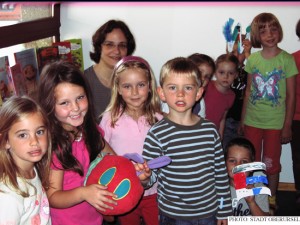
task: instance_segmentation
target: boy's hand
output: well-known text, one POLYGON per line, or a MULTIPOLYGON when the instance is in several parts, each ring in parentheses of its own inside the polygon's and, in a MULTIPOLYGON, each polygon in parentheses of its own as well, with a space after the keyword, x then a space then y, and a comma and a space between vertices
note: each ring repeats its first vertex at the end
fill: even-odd
POLYGON ((222 220, 217 220, 217 225, 227 225, 228 224, 228 220, 226 219, 222 220))
POLYGON ((143 181, 147 180, 151 175, 151 171, 146 161, 145 160, 143 164, 138 163, 134 164, 136 171, 139 172, 139 176, 138 174, 140 180, 143 181))
MULTIPOLYGON (((245 201, 249 204, 253 202, 255 202, 255 196, 253 195, 251 196, 245 197, 245 201)), ((246 188, 249 189, 253 189, 254 187, 254 185, 253 184, 249 184, 249 186, 248 184, 246 188)))

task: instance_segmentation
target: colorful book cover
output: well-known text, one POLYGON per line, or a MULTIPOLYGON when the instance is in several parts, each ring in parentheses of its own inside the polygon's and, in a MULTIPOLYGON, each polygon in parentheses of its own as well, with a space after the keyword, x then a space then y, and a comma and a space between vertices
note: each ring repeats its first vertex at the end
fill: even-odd
POLYGON ((14 94, 19 96, 26 95, 27 95, 27 89, 25 85, 24 78, 22 72, 21 65, 18 63, 17 62, 14 66, 10 67, 10 71, 12 80, 12 84, 14 92, 14 94))
POLYGON ((45 46, 47 47, 42 47, 37 49, 37 55, 39 67, 39 71, 41 72, 44 66, 49 63, 59 60, 60 60, 59 51, 58 46, 45 46))
POLYGON ((53 43, 53 46, 58 46, 59 54, 61 60, 66 61, 71 63, 73 62, 72 60, 71 47, 71 43, 68 41, 65 41, 61 42, 57 42, 53 43))
POLYGON ((21 70, 23 75, 26 88, 28 96, 32 96, 37 90, 37 84, 39 77, 38 63, 37 62, 36 52, 34 48, 30 48, 19 52, 14 53, 14 55, 16 63, 20 64, 21 70))
POLYGON ((75 66, 76 65, 83 73, 84 69, 83 51, 82 48, 82 39, 69 39, 64 41, 69 41, 71 44, 71 50, 72 60, 75 66))
POLYGON ((10 80, 9 72, 9 63, 8 56, 2 56, 4 57, 0 57, 0 84, 1 98, 2 102, 5 102, 9 97, 13 95, 13 91, 10 80))

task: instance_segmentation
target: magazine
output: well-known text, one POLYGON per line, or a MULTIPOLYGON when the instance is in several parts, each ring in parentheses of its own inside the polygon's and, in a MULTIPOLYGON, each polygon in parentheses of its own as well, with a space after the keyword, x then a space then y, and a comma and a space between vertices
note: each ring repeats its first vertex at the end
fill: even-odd
POLYGON ((83 51, 82 48, 82 39, 78 38, 80 39, 72 39, 64 40, 71 43, 71 50, 72 60, 75 66, 76 65, 83 73, 84 69, 83 51))
POLYGON ((11 85, 9 73, 9 65, 8 56, 2 56, 4 57, 0 57, 0 84, 1 98, 2 102, 5 102, 9 97, 13 95, 14 91, 13 92, 13 88, 11 85))
POLYGON ((14 53, 14 55, 16 63, 20 65, 22 74, 23 74, 24 81, 26 88, 27 94, 32 97, 37 90, 37 84, 39 76, 38 64, 37 63, 36 52, 34 48, 30 48, 19 52, 14 53))
POLYGON ((19 96, 26 95, 27 95, 27 89, 25 84, 24 79, 21 68, 21 65, 18 63, 17 62, 14 66, 10 67, 10 71, 12 80, 11 80, 13 88, 14 94, 19 96))

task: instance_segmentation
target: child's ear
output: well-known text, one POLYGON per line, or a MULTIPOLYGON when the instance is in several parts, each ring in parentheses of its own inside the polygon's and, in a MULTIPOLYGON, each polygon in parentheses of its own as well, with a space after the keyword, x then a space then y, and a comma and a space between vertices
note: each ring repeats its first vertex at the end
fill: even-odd
POLYGON ((197 92, 196 99, 197 102, 202 96, 204 91, 204 88, 202 87, 200 87, 197 92))
POLYGON ((162 87, 158 86, 160 87, 157 87, 157 92, 160 98, 164 103, 166 99, 163 91, 162 87))

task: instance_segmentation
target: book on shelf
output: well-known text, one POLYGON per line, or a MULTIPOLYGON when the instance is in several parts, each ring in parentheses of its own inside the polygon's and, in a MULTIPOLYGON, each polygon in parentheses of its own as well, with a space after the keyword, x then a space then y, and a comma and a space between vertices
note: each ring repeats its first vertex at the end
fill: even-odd
POLYGON ((24 79, 22 72, 21 65, 18 63, 14 64, 16 65, 10 67, 10 69, 11 81, 10 81, 13 88, 14 94, 19 96, 26 95, 27 95, 27 89, 25 84, 24 79))
POLYGON ((23 50, 19 52, 15 52, 14 55, 16 63, 20 65, 22 74, 24 79, 23 78, 26 88, 26 93, 30 96, 32 96, 37 90, 37 84, 39 77, 39 72, 37 59, 36 52, 35 48, 28 48, 30 49, 23 50))
POLYGON ((5 102, 8 98, 14 94, 13 88, 11 82, 10 83, 11 76, 9 75, 10 71, 9 64, 8 56, 4 56, 0 57, 0 84, 1 98, 2 102, 5 102))
POLYGON ((68 41, 63 41, 61 42, 55 42, 51 45, 56 46, 58 46, 60 60, 66 61, 71 63, 73 62, 72 60, 71 47, 71 43, 68 41))
POLYGON ((40 73, 41 72, 44 66, 49 63, 60 60, 59 51, 58 46, 44 46, 46 47, 41 47, 37 49, 37 56, 39 68, 40 73))
POLYGON ((76 38, 72 39, 65 40, 63 41, 67 41, 71 43, 71 52, 73 64, 79 68, 83 73, 84 69, 84 65, 83 54, 82 43, 82 39, 79 38, 75 39, 76 38))

